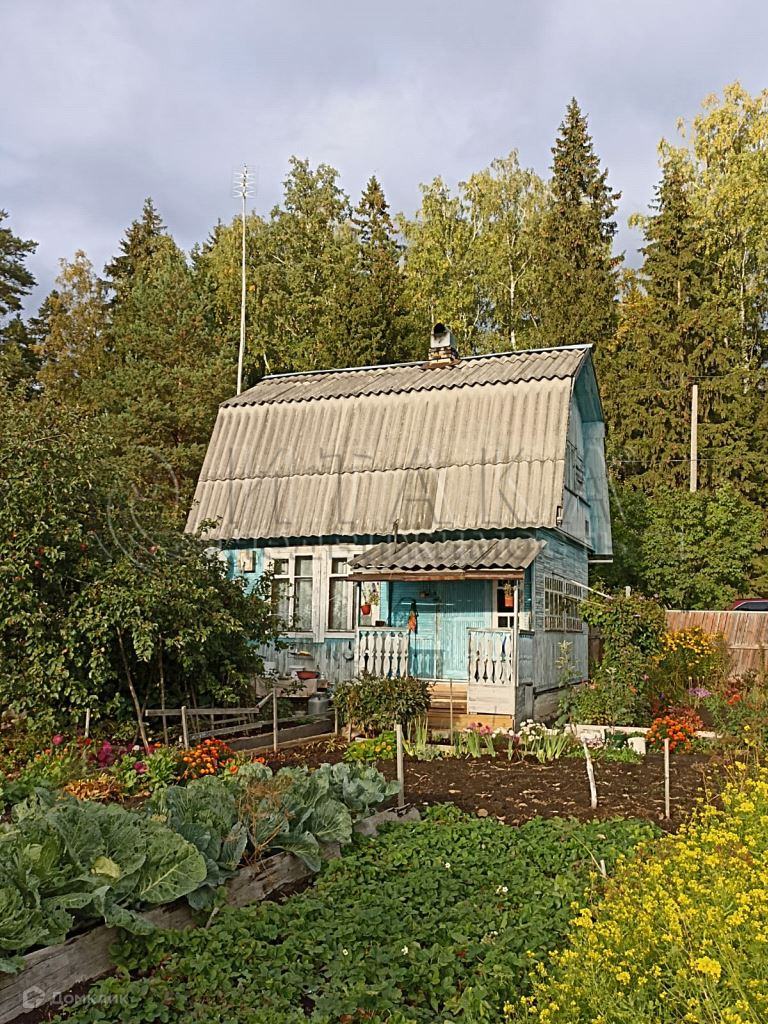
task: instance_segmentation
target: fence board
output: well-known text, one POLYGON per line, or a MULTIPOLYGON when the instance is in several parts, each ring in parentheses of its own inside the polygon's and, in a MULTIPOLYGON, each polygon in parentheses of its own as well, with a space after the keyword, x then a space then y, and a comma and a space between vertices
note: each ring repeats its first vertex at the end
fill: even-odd
POLYGON ((699 627, 707 632, 723 634, 730 653, 730 671, 733 676, 749 671, 768 673, 768 616, 767 612, 668 610, 666 614, 667 629, 678 630, 699 627))

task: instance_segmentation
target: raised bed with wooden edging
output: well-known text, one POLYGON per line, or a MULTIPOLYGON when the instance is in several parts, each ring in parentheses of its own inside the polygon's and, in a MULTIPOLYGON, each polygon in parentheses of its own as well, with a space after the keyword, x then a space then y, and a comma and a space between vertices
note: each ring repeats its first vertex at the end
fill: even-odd
MULTIPOLYGON (((56 1001, 75 986, 95 980, 113 968, 108 950, 118 937, 117 929, 101 925, 72 937, 62 944, 43 948, 25 955, 25 968, 17 974, 0 976, 0 1024, 7 1024, 22 1014, 56 1001)), ((305 880, 313 874, 305 864, 292 854, 280 853, 266 858, 257 864, 241 868, 226 884, 228 906, 239 907, 264 899, 273 892, 305 880)), ((145 916, 159 927, 174 929, 196 927, 191 910, 182 899, 172 904, 146 912, 145 916)), ((375 835, 380 825, 392 821, 411 821, 420 818, 416 808, 382 810, 356 823, 353 830, 364 835, 375 835)), ((326 861, 340 856, 341 850, 337 843, 324 846, 323 856, 326 861)))

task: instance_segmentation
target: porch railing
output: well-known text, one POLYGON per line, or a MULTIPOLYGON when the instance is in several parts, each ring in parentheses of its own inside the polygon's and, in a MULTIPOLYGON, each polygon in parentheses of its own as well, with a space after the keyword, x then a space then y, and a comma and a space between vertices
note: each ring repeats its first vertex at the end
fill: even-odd
POLYGON ((402 628, 376 627, 358 629, 357 658, 358 673, 366 673, 371 675, 391 678, 395 677, 400 678, 408 675, 409 663, 409 632, 402 628))
POLYGON ((468 676, 470 684, 507 686, 516 684, 516 662, 515 635, 513 630, 494 628, 469 628, 468 633, 468 676))

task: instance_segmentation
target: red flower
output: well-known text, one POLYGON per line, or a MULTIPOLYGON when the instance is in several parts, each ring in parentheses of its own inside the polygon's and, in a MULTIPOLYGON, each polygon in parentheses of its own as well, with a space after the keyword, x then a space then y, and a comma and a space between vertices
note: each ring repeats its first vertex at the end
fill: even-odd
POLYGON ((60 746, 63 742, 63 737, 61 734, 57 734, 52 737, 52 742, 54 746, 60 746))
POLYGON ((142 774, 146 772, 147 768, 147 764, 141 761, 136 761, 133 766, 133 768, 138 774, 142 774))

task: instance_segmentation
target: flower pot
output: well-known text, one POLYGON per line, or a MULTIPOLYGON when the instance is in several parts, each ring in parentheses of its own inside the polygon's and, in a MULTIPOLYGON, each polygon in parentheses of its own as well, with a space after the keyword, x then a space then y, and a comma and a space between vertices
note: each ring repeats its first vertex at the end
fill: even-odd
POLYGON ((505 609, 514 609, 514 595, 505 593, 503 599, 503 604, 505 609))
POLYGON ((360 607, 360 611, 362 615, 369 615, 371 611, 371 605, 368 603, 363 603, 360 607))
POLYGON ((305 669, 301 669, 296 671, 296 675, 298 679, 304 681, 312 679, 315 679, 319 677, 319 672, 305 669))

